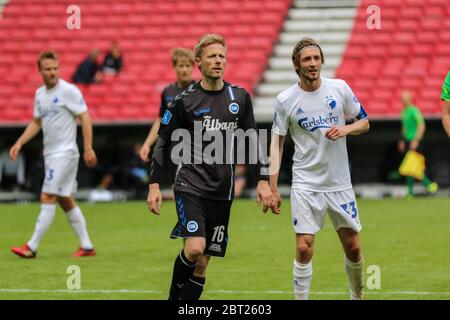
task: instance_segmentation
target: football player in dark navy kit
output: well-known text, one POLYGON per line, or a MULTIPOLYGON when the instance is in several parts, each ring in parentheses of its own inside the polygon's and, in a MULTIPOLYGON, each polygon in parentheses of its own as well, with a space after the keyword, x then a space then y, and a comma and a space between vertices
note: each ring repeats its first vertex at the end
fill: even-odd
POLYGON ((194 65, 194 55, 191 50, 183 48, 174 48, 171 54, 172 65, 175 72, 177 81, 165 87, 161 95, 161 101, 159 113, 159 117, 154 122, 148 134, 148 135, 139 152, 140 157, 144 161, 148 161, 149 152, 151 147, 157 139, 161 120, 166 110, 169 103, 173 102, 174 98, 185 90, 191 89, 195 82, 192 78, 192 73, 194 65))
MULTIPOLYGON (((205 284, 206 269, 211 256, 224 257, 228 240, 228 224, 234 192, 234 165, 228 162, 208 164, 204 161, 200 163, 195 159, 191 163, 179 165, 174 187, 178 221, 171 234, 171 238, 185 238, 184 247, 176 259, 173 270, 173 276, 169 296, 169 300, 199 300, 205 284)), ((201 134, 213 131, 219 132, 223 136, 238 129, 247 130, 256 128, 251 99, 246 90, 223 81, 223 76, 226 63, 226 45, 223 37, 216 34, 207 34, 201 37, 195 48, 195 59, 202 75, 202 80, 176 98, 162 117, 159 133, 151 163, 151 173, 148 200, 148 207, 151 212, 159 214, 162 198, 159 186, 164 165, 169 161, 163 158, 164 154, 163 150, 170 144, 172 133, 177 129, 183 129, 191 138, 191 147, 195 144, 194 130, 200 124, 201 134)), ((259 161, 256 166, 258 179, 256 194, 258 203, 262 203, 265 209, 272 206, 272 196, 268 182, 268 175, 261 174, 262 165, 259 161)), ((222 155, 225 160, 233 157, 233 146, 222 155)), ((201 141, 203 150, 211 141, 201 141)))

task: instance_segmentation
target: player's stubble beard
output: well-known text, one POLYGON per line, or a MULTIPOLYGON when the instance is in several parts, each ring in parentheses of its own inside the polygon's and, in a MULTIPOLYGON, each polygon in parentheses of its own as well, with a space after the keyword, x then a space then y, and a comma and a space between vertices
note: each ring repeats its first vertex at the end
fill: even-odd
POLYGON ((211 70, 204 70, 202 73, 202 79, 212 87, 218 88, 219 87, 221 88, 223 85, 223 79, 224 67, 223 65, 221 66, 222 70, 220 73, 214 73, 213 69, 215 66, 211 68, 211 70))
POLYGON ((57 82, 58 84, 59 76, 57 75, 51 75, 53 76, 44 77, 44 82, 47 88, 50 89, 56 86, 57 82))
POLYGON ((320 80, 321 66, 315 67, 302 68, 300 65, 300 82, 307 86, 308 87, 313 87, 317 88, 320 84, 320 80), (313 71, 316 71, 316 76, 312 76, 308 75, 313 71))

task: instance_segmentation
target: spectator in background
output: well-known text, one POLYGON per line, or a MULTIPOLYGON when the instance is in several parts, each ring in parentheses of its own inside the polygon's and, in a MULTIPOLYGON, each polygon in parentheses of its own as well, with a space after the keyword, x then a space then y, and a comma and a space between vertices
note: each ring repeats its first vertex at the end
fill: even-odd
POLYGON ((17 188, 17 187, 22 188, 25 184, 25 161, 23 155, 19 154, 16 160, 12 160, 9 156, 9 151, 5 149, 1 152, 0 157, 0 184, 3 189, 12 189, 12 187, 17 188))
POLYGON ((120 72, 122 70, 123 66, 123 56, 117 42, 113 42, 110 51, 106 53, 102 66, 102 69, 103 73, 110 74, 116 74, 120 72))
MULTIPOLYGON (((401 98, 404 108, 401 115, 402 123, 402 138, 398 144, 398 149, 400 153, 405 154, 409 151, 412 150, 417 152, 423 154, 423 137, 426 129, 424 120, 421 112, 419 108, 413 104, 412 97, 409 91, 403 91, 401 98)), ((421 182, 426 187, 428 192, 436 194, 438 187, 437 183, 433 182, 425 175, 421 182)), ((413 197, 414 177, 408 176, 406 178, 408 190, 408 197, 413 197)))
POLYGON ((99 54, 99 49, 93 49, 87 57, 78 65, 77 69, 72 78, 73 82, 76 83, 89 84, 96 83, 100 82, 101 78, 100 67, 97 61, 99 54))

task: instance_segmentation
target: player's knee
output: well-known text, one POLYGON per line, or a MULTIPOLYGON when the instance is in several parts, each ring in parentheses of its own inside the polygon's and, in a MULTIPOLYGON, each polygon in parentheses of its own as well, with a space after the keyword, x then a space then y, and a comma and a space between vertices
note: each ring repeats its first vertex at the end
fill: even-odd
POLYGON ((312 257, 313 253, 313 249, 312 244, 310 244, 306 242, 302 242, 297 245, 297 250, 298 254, 302 259, 300 260, 308 260, 312 257))
POLYGON ((361 255, 361 251, 360 246, 358 242, 353 242, 349 244, 348 243, 346 250, 347 255, 348 259, 354 262, 356 262, 360 260, 361 255))
POLYGON ((40 198, 41 203, 46 204, 54 204, 56 201, 56 196, 49 194, 45 193, 41 193, 40 198))
POLYGON ((194 275, 200 277, 205 277, 206 275, 206 271, 208 263, 204 261, 201 259, 200 258, 195 267, 194 275))
POLYGON ((74 201, 70 198, 64 197, 58 197, 57 202, 58 200, 58 203, 65 212, 67 212, 74 208, 76 205, 74 201))
POLYGON ((204 252, 205 246, 200 243, 196 244, 185 247, 184 251, 186 256, 190 261, 194 261, 194 262, 198 261, 201 256, 202 256, 204 252))

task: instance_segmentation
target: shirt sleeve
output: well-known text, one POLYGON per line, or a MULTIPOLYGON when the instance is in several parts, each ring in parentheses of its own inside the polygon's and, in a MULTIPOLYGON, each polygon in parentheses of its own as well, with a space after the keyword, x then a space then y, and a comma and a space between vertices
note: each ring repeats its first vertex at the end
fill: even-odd
POLYGON ((281 102, 280 102, 278 98, 277 99, 277 104, 275 108, 274 121, 273 119, 272 131, 278 135, 282 136, 286 136, 289 126, 289 121, 287 113, 281 102))
POLYGON ((420 125, 424 123, 424 119, 422 114, 420 110, 418 109, 420 108, 415 108, 414 111, 414 117, 416 121, 416 123, 420 125))
POLYGON ((183 113, 183 107, 182 102, 183 101, 179 100, 169 106, 163 115, 161 119, 160 127, 158 133, 158 138, 155 145, 150 165, 150 184, 155 183, 161 183, 162 173, 166 163, 167 163, 167 159, 165 159, 167 148, 169 148, 171 143, 171 137, 172 133, 175 129, 179 128, 182 123, 184 118, 183 113))
POLYGON ((164 90, 161 94, 161 100, 160 104, 159 117, 162 118, 164 114, 167 109, 167 103, 165 97, 165 92, 164 90))
POLYGON ((252 102, 249 93, 245 92, 246 103, 245 108, 245 114, 242 123, 240 127, 245 131, 251 129, 255 130, 255 134, 250 139, 249 143, 249 147, 256 145, 258 146, 255 151, 257 152, 257 164, 251 164, 250 166, 255 172, 257 181, 264 180, 269 181, 268 172, 268 163, 267 150, 262 149, 266 147, 261 144, 259 137, 259 133, 254 115, 252 102))
POLYGON ((76 116, 80 115, 82 113, 87 111, 87 106, 80 90, 75 86, 74 85, 70 91, 69 90, 66 99, 67 99, 66 104, 67 109, 73 114, 76 116))
POLYGON ((366 119, 369 117, 368 116, 364 109, 362 105, 356 97, 353 92, 349 85, 345 82, 344 83, 344 114, 346 118, 353 119, 366 119))
POLYGON ((39 106, 39 103, 37 97, 37 93, 35 96, 34 102, 33 117, 36 118, 41 118, 41 114, 39 106))
POLYGON ((170 140, 172 132, 177 128, 179 128, 183 122, 184 117, 183 106, 182 99, 170 104, 161 117, 161 122, 159 130, 158 135, 170 140))

